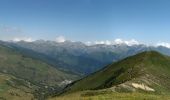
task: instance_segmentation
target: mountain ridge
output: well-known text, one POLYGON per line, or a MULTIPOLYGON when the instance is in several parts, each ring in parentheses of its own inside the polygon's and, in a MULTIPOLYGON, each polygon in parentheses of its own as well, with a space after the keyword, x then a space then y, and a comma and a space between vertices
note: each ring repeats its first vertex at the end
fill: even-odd
POLYGON ((162 53, 168 55, 170 55, 170 49, 162 46, 155 47, 153 46, 149 46, 142 44, 135 45, 129 46, 125 44, 111 45, 100 44, 88 46, 81 42, 76 42, 66 41, 62 43, 58 43, 54 41, 48 41, 40 40, 42 41, 26 42, 21 41, 19 42, 13 43, 9 42, 8 45, 11 45, 19 50, 22 48, 23 48, 37 52, 43 55, 44 56, 38 57, 38 59, 42 59, 43 57, 43 61, 46 61, 47 63, 59 66, 59 68, 63 69, 67 69, 73 72, 81 74, 87 75, 98 70, 111 63, 114 61, 115 62, 122 59, 136 54, 145 51, 150 50, 154 50, 162 53), (50 60, 50 61, 48 60, 49 58, 50 60))
POLYGON ((108 88, 115 87, 114 89, 115 91, 119 91, 124 89, 126 90, 127 88, 122 87, 125 86, 129 87, 133 90, 127 90, 129 91, 136 90, 134 91, 144 90, 142 91, 147 91, 142 88, 136 89, 138 88, 134 86, 142 86, 147 87, 149 92, 149 89, 157 93, 162 93, 166 92, 170 89, 169 85, 170 83, 168 77, 170 77, 170 74, 167 72, 170 71, 170 67, 168 67, 168 64, 170 64, 170 57, 161 54, 155 51, 146 51, 133 56, 128 57, 122 60, 107 66, 107 67, 92 74, 82 79, 71 84, 66 87, 64 92, 69 93, 79 91, 102 89, 108 88))

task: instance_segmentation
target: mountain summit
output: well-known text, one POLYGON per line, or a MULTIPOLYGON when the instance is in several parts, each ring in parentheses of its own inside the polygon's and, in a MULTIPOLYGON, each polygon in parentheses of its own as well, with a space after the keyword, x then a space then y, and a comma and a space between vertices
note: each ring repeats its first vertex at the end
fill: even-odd
POLYGON ((109 65, 103 69, 88 76, 80 80, 73 83, 65 89, 66 94, 67 93, 79 91, 89 90, 108 89, 112 89, 112 91, 120 92, 121 91, 125 92, 130 91, 141 91, 148 92, 163 93, 167 93, 170 89, 170 57, 166 56, 154 51, 146 51, 133 56, 128 57, 122 60, 115 63, 109 65))

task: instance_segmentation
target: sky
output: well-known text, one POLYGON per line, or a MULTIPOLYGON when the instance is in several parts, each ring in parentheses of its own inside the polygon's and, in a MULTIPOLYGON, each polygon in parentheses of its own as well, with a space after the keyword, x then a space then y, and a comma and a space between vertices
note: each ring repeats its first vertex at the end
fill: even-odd
POLYGON ((0 0, 0 39, 3 40, 16 40, 16 41, 21 39, 29 41, 40 39, 49 40, 63 41, 67 39, 74 41, 90 42, 99 41, 112 41, 117 39, 133 41, 133 40, 148 44, 163 43, 169 46, 170 40, 169 36, 170 32, 170 0, 0 0))

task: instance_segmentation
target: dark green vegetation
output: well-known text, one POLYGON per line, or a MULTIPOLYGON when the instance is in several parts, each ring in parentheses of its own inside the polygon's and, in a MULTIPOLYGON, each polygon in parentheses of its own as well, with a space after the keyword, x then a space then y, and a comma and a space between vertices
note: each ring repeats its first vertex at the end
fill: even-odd
MULTIPOLYGON (((13 83, 17 83, 17 85, 13 85, 16 87, 14 88, 18 88, 19 84, 23 85, 23 87, 27 87, 27 88, 31 89, 31 92, 34 98, 38 98, 42 100, 44 97, 52 93, 62 89, 69 81, 72 81, 76 79, 77 77, 76 75, 65 72, 57 69, 48 64, 36 59, 28 57, 17 51, 11 47, 3 46, 5 45, 0 45, 0 73, 14 77, 16 77, 14 80, 12 77, 12 81, 9 82, 13 83)), ((3 91, 8 90, 9 85, 11 87, 13 86, 5 83, 3 84, 0 83, 0 87, 2 87, 2 91, 0 90, 3 94, 3 91)), ((20 91, 24 91, 25 90, 21 88, 20 91)), ((3 79, 6 80, 8 79, 3 79)))
POLYGON ((91 90, 95 90, 104 89, 104 91, 108 91, 123 92, 139 92, 159 94, 168 94, 170 91, 170 57, 166 56, 154 51, 147 51, 127 58, 117 62, 109 65, 105 68, 82 79, 71 84, 66 87, 64 92, 65 94, 70 93, 81 91, 91 90))

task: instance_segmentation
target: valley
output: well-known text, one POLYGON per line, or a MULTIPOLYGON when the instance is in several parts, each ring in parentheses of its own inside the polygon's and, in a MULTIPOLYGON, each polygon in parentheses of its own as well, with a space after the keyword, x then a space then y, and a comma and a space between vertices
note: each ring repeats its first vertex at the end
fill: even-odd
MULTIPOLYGON (((97 99, 111 98, 115 97, 115 99, 120 98, 123 100, 129 98, 129 100, 133 98, 137 98, 138 96, 142 99, 147 99, 152 98, 158 99, 164 97, 165 99, 169 98, 169 86, 170 82, 169 78, 170 76, 169 71, 170 57, 165 55, 169 50, 169 48, 157 49, 161 47, 146 47, 142 45, 126 46, 128 45, 118 45, 110 46, 102 45, 86 46, 85 43, 83 49, 76 43, 72 42, 70 45, 75 45, 74 48, 71 46, 71 48, 66 44, 61 44, 50 42, 55 49, 51 49, 51 47, 47 47, 46 50, 50 50, 58 52, 57 55, 49 55, 45 52, 52 53, 51 51, 40 52, 45 48, 40 46, 38 51, 38 44, 34 43, 20 42, 25 44, 21 45, 17 43, 9 42, 5 42, 1 41, 0 44, 0 65, 2 77, 2 82, 0 82, 2 85, 2 93, 0 97, 4 99, 15 98, 18 100, 22 100, 22 97, 28 97, 28 100, 35 99, 39 100, 43 100, 47 99, 54 100, 66 99, 70 98, 79 100, 80 99, 97 99), (55 60, 55 58, 60 58, 65 53, 67 58, 71 60, 69 64, 73 64, 74 60, 71 58, 78 57, 75 62, 79 65, 75 65, 83 68, 86 67, 86 69, 76 70, 72 68, 73 70, 65 66, 69 62, 62 63, 61 64, 59 60, 55 60), (91 66, 95 66, 93 71, 88 74, 86 72, 91 66), (70 50, 73 52, 66 52, 61 53, 64 50, 70 50), (77 62, 83 61, 86 65, 80 62, 80 66, 77 62), (97 63, 97 62, 101 62, 102 58, 105 63, 97 63), (160 50, 163 54, 156 52, 160 50), (62 50, 57 51, 58 47, 62 50), (34 47, 36 49, 28 49, 34 47), (122 93, 124 97, 120 97, 122 93), (78 51, 80 53, 73 53, 78 51), (94 65, 96 63, 99 65, 94 65), (99 49, 104 48, 106 49, 99 49), (88 62, 91 61, 92 63, 88 62)), ((51 45, 47 41, 47 46, 51 45)), ((45 46, 44 42, 40 44, 45 46)), ((64 57, 62 61, 64 61, 64 57)))
MULTIPOLYGON (((13 89, 13 82, 14 82, 14 91, 20 91, 24 93, 27 95, 27 91, 26 93, 24 92, 25 90, 24 89, 31 91, 29 94, 36 98, 38 98, 42 100, 46 98, 48 95, 56 92, 60 90, 71 81, 78 79, 78 76, 75 74, 71 74, 67 72, 62 71, 53 67, 52 66, 37 59, 28 57, 26 55, 22 55, 21 53, 10 47, 4 45, 0 45, 0 69, 1 67, 0 73, 2 73, 2 76, 11 76, 8 78, 9 77, 4 77, 4 79, 2 81, 2 86, 4 86, 4 89, 7 90, 11 88, 13 89), (6 81, 4 80, 9 80, 7 79, 11 79, 11 81, 6 81), (24 88, 18 89, 20 86, 24 88), (11 77, 16 77, 14 78, 9 78, 11 77), (16 86, 15 84, 16 81, 16 86), (12 84, 12 85, 8 85, 11 84, 12 84)), ((21 100, 23 99, 21 98, 20 98, 21 100)))

